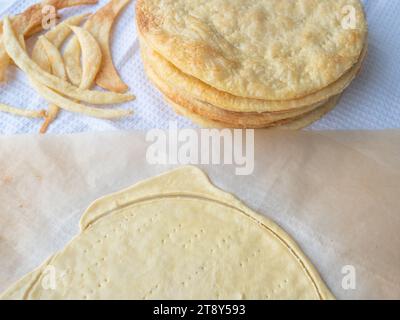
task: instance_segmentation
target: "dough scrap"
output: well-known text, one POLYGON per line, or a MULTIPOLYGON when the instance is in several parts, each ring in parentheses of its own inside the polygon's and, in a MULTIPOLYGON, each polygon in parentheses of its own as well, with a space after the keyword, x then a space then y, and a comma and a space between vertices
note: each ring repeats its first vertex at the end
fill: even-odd
MULTIPOLYGON (((110 37, 113 26, 117 18, 124 8, 129 4, 130 0, 112 0, 88 18, 84 26, 85 29, 90 32, 99 43, 102 53, 102 66, 96 78, 96 84, 104 89, 120 93, 128 91, 128 87, 121 78, 114 64, 112 57, 110 45, 110 37)), ((64 54, 65 61, 69 78, 72 83, 79 86, 82 76, 82 72, 80 64, 80 59, 81 49, 78 41, 76 37, 73 37, 66 47, 64 54)))

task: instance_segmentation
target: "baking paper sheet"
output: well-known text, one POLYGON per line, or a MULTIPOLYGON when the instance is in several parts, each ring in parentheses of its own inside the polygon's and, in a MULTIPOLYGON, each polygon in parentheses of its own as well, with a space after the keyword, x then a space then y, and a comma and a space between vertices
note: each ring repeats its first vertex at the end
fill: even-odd
MULTIPOLYGON (((273 219, 294 237, 315 265, 337 298, 341 299, 352 298, 400 298, 400 131, 383 132, 301 133, 257 131, 255 142, 255 170, 251 176, 237 176, 233 165, 200 166, 208 173, 215 184, 225 190, 233 193, 253 209, 273 219), (343 290, 343 266, 353 266, 356 272, 356 290, 343 290)), ((144 133, 128 133, 104 133, 63 136, 21 136, 0 138, 0 291, 37 266, 50 255, 62 248, 78 231, 78 220, 91 201, 177 166, 147 164, 145 154, 150 143, 146 142, 144 133)))

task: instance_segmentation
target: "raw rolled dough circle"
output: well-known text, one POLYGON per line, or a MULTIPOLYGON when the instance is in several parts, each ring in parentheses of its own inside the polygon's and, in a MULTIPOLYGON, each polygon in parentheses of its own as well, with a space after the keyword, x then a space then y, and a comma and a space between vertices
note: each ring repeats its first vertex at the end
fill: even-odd
POLYGON ((303 299, 328 299, 333 297, 314 268, 291 238, 273 222, 253 212, 234 197, 214 187, 202 171, 194 167, 185 167, 138 184, 128 189, 96 201, 84 214, 81 221, 81 232, 61 251, 53 256, 38 269, 18 282, 3 294, 2 299, 303 299), (43 286, 50 276, 49 267, 54 271, 54 287, 43 286))

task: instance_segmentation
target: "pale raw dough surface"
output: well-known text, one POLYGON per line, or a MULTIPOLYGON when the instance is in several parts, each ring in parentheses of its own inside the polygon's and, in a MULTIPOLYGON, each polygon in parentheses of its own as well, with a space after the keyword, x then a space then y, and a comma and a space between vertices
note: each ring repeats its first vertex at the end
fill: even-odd
POLYGON ((39 268, 12 286, 1 298, 8 299, 176 299, 329 299, 333 297, 311 264, 291 238, 273 222, 253 212, 234 197, 214 187, 203 172, 194 167, 185 167, 138 184, 128 189, 101 199, 92 204, 81 219, 81 233, 63 250, 52 257, 39 268), (48 264, 56 269, 56 290, 46 290, 42 288, 43 270, 48 264))
POLYGON ((336 81, 358 61, 366 39, 367 27, 362 5, 359 0, 240 0, 236 1, 226 0, 137 0, 137 22, 140 32, 150 46, 181 70, 218 89, 238 96, 271 100, 286 100, 298 98, 317 91, 336 81), (347 5, 355 10, 356 29, 348 29, 341 27, 345 15, 343 10, 347 5))
POLYGON ((342 93, 351 83, 360 71, 367 53, 368 44, 366 44, 358 62, 348 71, 335 82, 314 93, 301 98, 290 100, 268 100, 244 98, 220 91, 196 78, 186 74, 181 71, 155 51, 148 47, 142 37, 138 37, 141 39, 140 44, 142 51, 142 58, 147 64, 152 66, 157 75, 168 85, 175 88, 180 93, 187 93, 198 99, 206 102, 225 110, 235 112, 244 112, 248 113, 253 112, 260 113, 267 112, 280 114, 283 113, 303 112, 303 109, 314 107, 319 103, 335 95, 342 93))

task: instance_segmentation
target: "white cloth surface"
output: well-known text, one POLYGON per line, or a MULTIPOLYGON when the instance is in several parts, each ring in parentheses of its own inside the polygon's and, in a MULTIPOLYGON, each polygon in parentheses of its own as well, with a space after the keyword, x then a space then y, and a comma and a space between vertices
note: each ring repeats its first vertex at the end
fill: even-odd
MULTIPOLYGON (((400 92, 398 83, 400 82, 400 44, 398 32, 400 28, 400 2, 387 0, 364 0, 370 28, 369 41, 369 53, 362 72, 358 78, 345 93, 338 107, 322 119, 311 126, 312 130, 350 130, 357 129, 374 130, 400 128, 400 92)), ((174 114, 170 107, 164 102, 160 94, 149 82, 144 73, 140 57, 134 21, 134 6, 136 1, 134 0, 123 13, 115 26, 112 44, 112 50, 115 63, 123 78, 128 84, 132 93, 137 96, 137 100, 122 106, 135 109, 135 115, 119 121, 99 120, 63 111, 58 119, 49 129, 49 133, 67 133, 93 131, 132 130, 143 130, 151 128, 167 128, 169 121, 177 121, 180 127, 195 127, 190 121, 174 114)), ((46 104, 28 84, 25 76, 13 66, 9 71, 9 84, 0 87, 0 102, 22 107, 37 109, 42 107, 46 104)), ((26 119, 0 113, 0 134, 36 133, 40 126, 40 120, 26 119)), ((2 12, 1 16, 16 14, 39 0, 18 0, 2 12)), ((93 12, 109 0, 100 0, 97 6, 83 6, 61 11, 63 17, 84 12, 93 12)))

